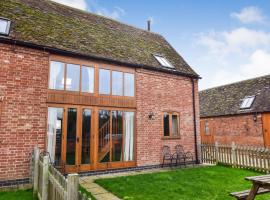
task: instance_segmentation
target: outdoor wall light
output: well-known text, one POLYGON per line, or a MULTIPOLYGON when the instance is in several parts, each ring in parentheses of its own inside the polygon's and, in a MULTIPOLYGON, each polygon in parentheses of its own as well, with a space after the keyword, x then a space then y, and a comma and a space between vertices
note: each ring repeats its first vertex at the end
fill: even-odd
POLYGON ((149 119, 152 120, 154 119, 154 113, 152 112, 150 112, 148 116, 149 119))
POLYGON ((257 113, 254 113, 253 116, 253 121, 256 122, 257 120, 257 113))

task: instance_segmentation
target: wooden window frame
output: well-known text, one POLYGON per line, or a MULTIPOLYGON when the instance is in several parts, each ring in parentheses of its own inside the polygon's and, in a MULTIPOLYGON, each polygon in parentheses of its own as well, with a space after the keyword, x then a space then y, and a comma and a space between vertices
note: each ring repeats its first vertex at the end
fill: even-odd
POLYGON ((180 114, 177 112, 163 112, 162 117, 162 139, 179 139, 181 138, 180 131, 180 114), (169 115, 169 136, 165 136, 164 133, 164 116, 165 114, 169 115), (177 135, 173 135, 172 120, 172 116, 175 115, 177 116, 178 131, 177 135))
POLYGON ((94 65, 87 65, 79 63, 73 62, 67 62, 60 59, 50 59, 49 64, 48 82, 48 89, 54 91, 61 92, 74 93, 82 95, 92 95, 95 93, 95 89, 96 81, 95 83, 96 75, 96 71, 94 65), (63 90, 53 89, 49 88, 50 78, 51 61, 52 62, 60 62, 64 64, 64 86, 63 90), (79 76, 79 91, 77 91, 67 90, 66 86, 67 72, 67 64, 78 65, 80 69, 79 76), (92 92, 83 92, 82 89, 82 67, 86 67, 94 69, 94 81, 93 79, 94 87, 94 91, 92 92))
POLYGON ((48 90, 58 93, 66 93, 78 95, 89 96, 96 96, 113 98, 120 99, 128 99, 132 100, 136 98, 136 78, 135 69, 126 67, 124 66, 118 66, 109 64, 105 64, 102 62, 94 62, 81 59, 66 57, 65 56, 51 55, 49 59, 49 63, 48 84, 48 90), (51 89, 49 88, 50 72, 50 66, 51 61, 60 62, 64 64, 64 86, 63 90, 51 89), (66 90, 67 63, 68 64, 80 65, 80 78, 79 91, 70 91, 66 90), (93 93, 87 92, 82 92, 82 68, 83 66, 87 67, 94 68, 94 89, 93 93), (99 94, 99 69, 110 70, 110 94, 99 94), (122 72, 123 79, 122 86, 123 86, 122 91, 123 95, 112 95, 112 71, 122 72), (132 96, 125 96, 124 93, 124 86, 125 88, 124 77, 125 73, 133 74, 134 78, 134 82, 133 87, 134 95, 132 96))

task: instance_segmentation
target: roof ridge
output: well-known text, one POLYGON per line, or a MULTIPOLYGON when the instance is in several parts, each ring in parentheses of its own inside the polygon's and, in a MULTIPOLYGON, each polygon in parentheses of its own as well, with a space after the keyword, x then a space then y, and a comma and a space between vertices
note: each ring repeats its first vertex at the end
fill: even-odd
POLYGON ((259 77, 250 78, 234 82, 225 84, 223 85, 211 87, 200 91, 198 92, 204 92, 210 90, 224 87, 237 84, 249 81, 258 79, 263 78, 269 76, 270 78, 270 74, 266 74, 268 75, 257 76, 259 77))
POLYGON ((69 9, 76 10, 74 11, 79 12, 90 15, 93 15, 97 17, 103 18, 107 20, 110 20, 116 23, 118 23, 122 25, 131 27, 144 32, 148 34, 151 34, 156 35, 160 37, 164 37, 160 34, 155 32, 145 30, 145 29, 134 26, 117 20, 115 19, 110 18, 106 16, 97 14, 96 13, 84 10, 73 7, 63 4, 60 3, 52 0, 43 0, 54 4, 57 4, 59 6, 63 6, 69 9))

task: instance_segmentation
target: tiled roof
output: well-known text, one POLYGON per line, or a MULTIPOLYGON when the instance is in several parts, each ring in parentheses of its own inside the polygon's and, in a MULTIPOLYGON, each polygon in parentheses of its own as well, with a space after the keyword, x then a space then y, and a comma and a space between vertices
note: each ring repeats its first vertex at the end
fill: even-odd
POLYGON ((40 1, 34 0, 0 0, 0 17, 9 18, 12 22, 10 37, 15 40, 53 48, 75 53, 81 55, 91 56, 108 59, 138 66, 144 66, 155 69, 163 69, 189 76, 199 77, 184 60, 161 35, 133 27, 114 20, 66 6, 51 1, 45 0, 40 1), (175 66, 175 70, 163 68, 152 55, 159 54, 166 58, 175 66))
POLYGON ((201 91, 199 95, 200 97, 200 117, 206 117, 219 116, 230 115, 246 113, 263 112, 270 112, 270 75, 266 75, 268 76, 264 76, 256 78, 230 84, 201 91), (248 96, 252 96, 255 95, 255 99, 253 103, 249 109, 240 109, 240 106, 244 98, 248 96))

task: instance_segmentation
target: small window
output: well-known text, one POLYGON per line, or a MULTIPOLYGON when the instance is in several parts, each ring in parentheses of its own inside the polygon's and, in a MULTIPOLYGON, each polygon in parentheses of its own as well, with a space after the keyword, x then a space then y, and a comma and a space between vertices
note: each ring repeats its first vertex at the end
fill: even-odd
POLYGON ((163 116, 163 135, 166 137, 175 137, 179 136, 179 115, 174 113, 164 113, 163 116))
POLYGON ((109 95, 110 93, 110 70, 100 69, 99 72, 99 93, 101 94, 105 94, 109 95))
POLYGON ((174 66, 165 58, 161 56, 155 55, 154 56, 157 60, 163 67, 174 68, 174 66))
POLYGON ((210 135, 209 128, 209 123, 207 122, 205 122, 205 128, 204 126, 205 131, 204 129, 205 135, 210 135))
POLYGON ((124 73, 124 96, 133 97, 134 97, 134 74, 128 73, 124 73))
POLYGON ((246 109, 250 108, 254 101, 255 97, 256 96, 248 96, 247 98, 246 96, 242 102, 241 106, 239 107, 242 109, 246 109))
POLYGON ((121 96, 123 95, 123 72, 113 71, 112 72, 112 95, 116 95, 121 96))
POLYGON ((82 92, 93 93, 94 91, 94 68, 92 67, 82 66, 82 89, 81 87, 82 92))
POLYGON ((64 90, 64 78, 65 64, 61 62, 51 61, 50 64, 50 74, 49 85, 49 89, 64 90))
POLYGON ((11 21, 6 19, 0 18, 0 34, 5 35, 9 35, 10 29, 10 27, 11 21))

